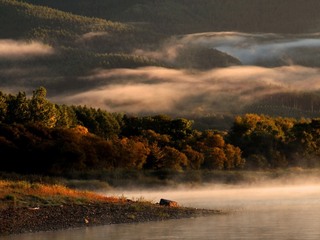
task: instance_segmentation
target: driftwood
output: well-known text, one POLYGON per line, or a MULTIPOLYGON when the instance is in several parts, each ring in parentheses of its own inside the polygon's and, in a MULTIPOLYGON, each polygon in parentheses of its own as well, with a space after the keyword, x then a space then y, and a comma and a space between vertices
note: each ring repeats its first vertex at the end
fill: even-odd
POLYGON ((177 207, 178 207, 178 203, 174 201, 166 199, 160 199, 160 203, 158 203, 162 206, 177 207))

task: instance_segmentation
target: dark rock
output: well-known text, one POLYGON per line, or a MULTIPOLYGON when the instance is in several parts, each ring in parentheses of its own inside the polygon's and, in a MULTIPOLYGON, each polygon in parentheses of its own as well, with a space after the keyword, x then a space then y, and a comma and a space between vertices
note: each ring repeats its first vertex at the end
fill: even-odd
POLYGON ((159 204, 162 206, 177 207, 178 207, 178 203, 174 201, 165 199, 161 199, 159 204))

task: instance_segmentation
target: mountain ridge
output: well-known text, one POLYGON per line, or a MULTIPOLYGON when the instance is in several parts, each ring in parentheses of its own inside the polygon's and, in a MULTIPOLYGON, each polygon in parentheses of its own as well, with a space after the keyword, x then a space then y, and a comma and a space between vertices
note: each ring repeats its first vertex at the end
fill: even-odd
POLYGON ((190 0, 164 0, 160 1, 140 0, 134 0, 130 1, 126 0, 119 1, 113 0, 76 1, 68 0, 64 1, 44 0, 27 0, 27 2, 45 5, 83 15, 96 17, 123 22, 145 22, 151 24, 154 28, 167 33, 183 34, 200 31, 239 31, 260 32, 299 33, 319 30, 320 18, 317 11, 320 7, 320 2, 315 0, 284 0, 280 1, 274 0, 202 0, 198 1, 190 0))

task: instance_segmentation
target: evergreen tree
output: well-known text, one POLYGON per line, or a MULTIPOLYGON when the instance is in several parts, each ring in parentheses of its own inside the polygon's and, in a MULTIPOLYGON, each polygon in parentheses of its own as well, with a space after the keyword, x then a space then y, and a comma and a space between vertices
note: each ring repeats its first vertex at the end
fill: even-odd
POLYGON ((55 105, 48 100, 46 98, 47 90, 43 87, 41 87, 33 91, 33 95, 30 101, 30 105, 31 121, 34 123, 38 123, 50 128, 55 127, 56 124, 58 120, 58 112, 55 105))
POLYGON ((27 100, 26 93, 24 92, 20 92, 15 96, 10 94, 7 98, 7 107, 6 122, 9 123, 26 123, 30 121, 31 120, 30 105, 29 107, 30 102, 28 98, 27 100))

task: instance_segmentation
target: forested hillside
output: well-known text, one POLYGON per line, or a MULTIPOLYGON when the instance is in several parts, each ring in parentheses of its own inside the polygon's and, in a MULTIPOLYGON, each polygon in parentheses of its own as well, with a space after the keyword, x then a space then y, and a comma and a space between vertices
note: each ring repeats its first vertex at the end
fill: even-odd
POLYGON ((315 0, 284 0, 280 1, 276 0, 197 0, 165 0, 159 1, 141 0, 123 1, 111 0, 78 1, 68 0, 64 1, 46 0, 28 0, 28 2, 36 4, 45 5, 67 11, 86 16, 92 16, 116 21, 149 24, 158 31, 173 34, 210 31, 232 31, 255 32, 271 32, 294 33, 309 32, 319 30, 320 18, 318 12, 320 5, 319 1, 315 0))
POLYGON ((125 52, 125 49, 130 49, 137 44, 145 44, 156 39, 152 32, 146 32, 131 25, 118 22, 109 21, 99 18, 82 16, 69 13, 38 5, 29 4, 22 2, 10 0, 0 0, 1 21, 0 24, 2 30, 0 34, 0 38, 7 39, 34 40, 43 42, 55 47, 63 47, 86 48, 90 51, 105 53, 121 52, 125 52), (95 49, 93 45, 102 45, 98 43, 99 37, 104 38, 99 40, 104 42, 107 49, 95 49), (95 37, 95 32, 98 36, 94 43, 88 43, 88 47, 86 40, 89 41, 91 37, 95 37), (91 33, 94 36, 86 35, 91 33), (105 33, 99 35, 98 33, 105 33))
POLYGON ((1 22, 1 30, 0 37, 3 38, 30 39, 37 39, 52 44, 60 44, 64 42, 67 45, 75 41, 76 37, 91 31, 107 31, 113 33, 130 31, 130 27, 124 24, 108 21, 102 19, 85 17, 76 15, 46 7, 29 4, 22 2, 7 0, 0 0, 1 22))

